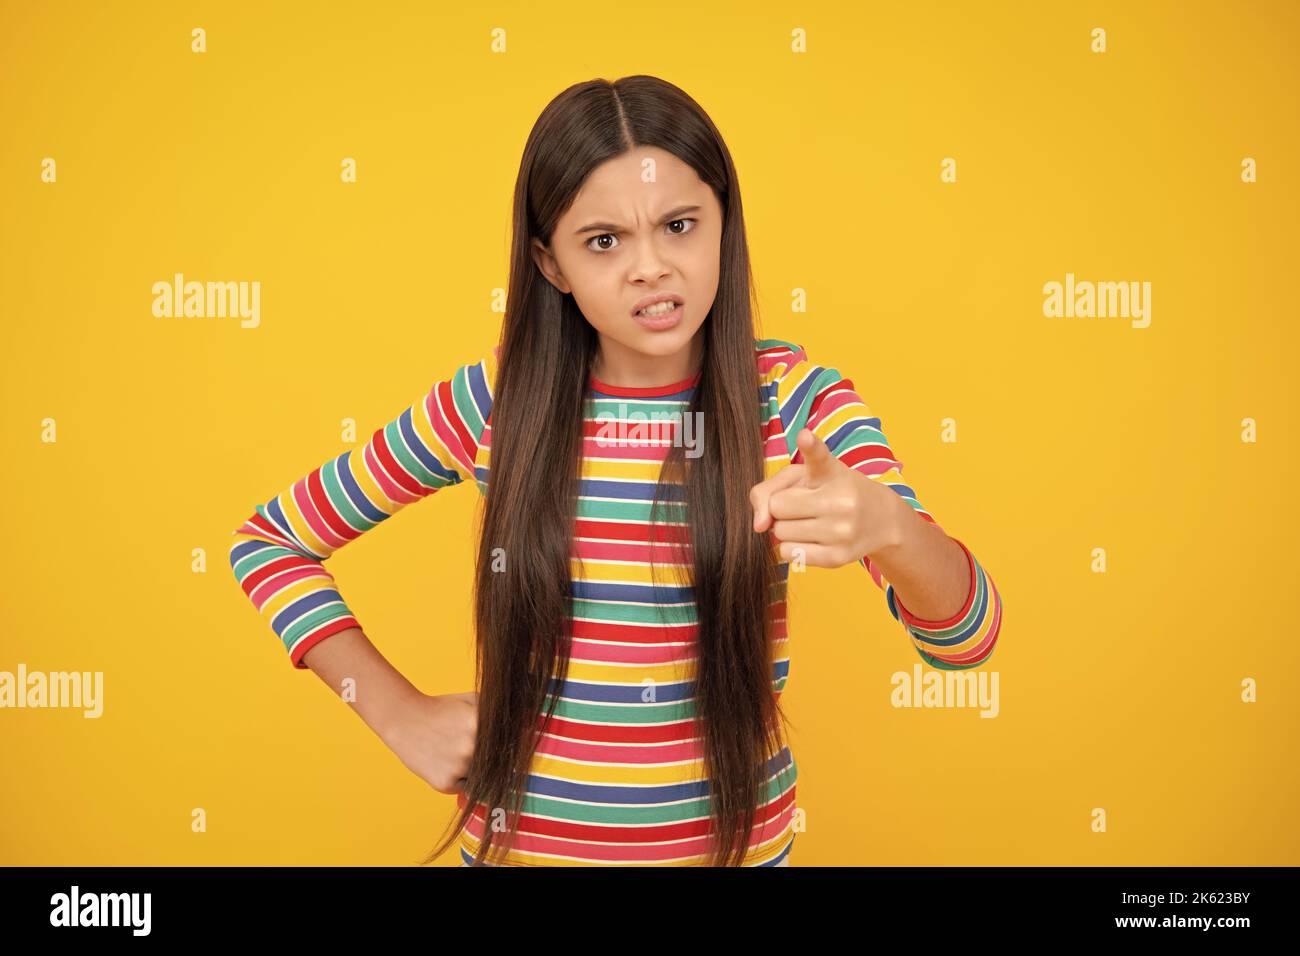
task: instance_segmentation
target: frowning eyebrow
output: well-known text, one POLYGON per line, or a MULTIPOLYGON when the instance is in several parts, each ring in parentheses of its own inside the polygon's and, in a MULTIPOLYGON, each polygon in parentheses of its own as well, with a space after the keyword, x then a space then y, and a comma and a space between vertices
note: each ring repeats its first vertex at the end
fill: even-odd
MULTIPOLYGON (((618 233, 624 228, 616 224, 605 222, 595 222, 582 227, 575 231, 574 235, 580 235, 587 232, 596 231, 603 233, 618 233)), ((688 213, 697 212, 703 208, 699 205, 685 205, 674 208, 659 219, 658 226, 678 218, 688 213)))

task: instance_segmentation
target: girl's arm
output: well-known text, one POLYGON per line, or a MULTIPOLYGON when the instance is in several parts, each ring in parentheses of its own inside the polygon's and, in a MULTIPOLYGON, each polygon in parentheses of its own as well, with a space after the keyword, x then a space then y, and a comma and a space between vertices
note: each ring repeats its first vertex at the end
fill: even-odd
POLYGON ((360 626, 323 563, 337 550, 407 506, 443 488, 469 480, 479 481, 476 465, 491 405, 490 382, 496 357, 491 356, 478 363, 460 366, 449 378, 439 381, 388 424, 375 431, 363 448, 346 451, 317 468, 261 506, 235 531, 229 558, 234 574, 245 594, 282 643, 294 668, 307 669, 306 652, 332 636, 360 626))
POLYGON ((351 680, 354 693, 344 697, 363 720, 409 769, 438 791, 449 794, 460 792, 468 772, 476 736, 477 694, 424 695, 380 654, 358 627, 349 627, 337 633, 331 640, 316 643, 301 658, 336 694, 342 690, 345 678, 351 680))
POLYGON ((835 369, 812 364, 800 346, 794 346, 785 369, 778 369, 777 401, 793 464, 803 461, 795 438, 804 426, 815 432, 840 462, 895 491, 912 513, 900 516, 898 543, 858 560, 883 591, 890 614, 903 624, 922 660, 938 669, 968 669, 986 664, 995 649, 1001 621, 1001 598, 993 581, 964 543, 948 535, 920 502, 913 487, 902 476, 903 463, 896 458, 884 434, 880 418, 873 414, 848 380, 835 369), (915 609, 903 600, 904 596, 915 603, 915 609), (954 595, 962 595, 959 607, 954 595))
POLYGON ((374 434, 363 448, 333 458, 264 504, 235 531, 230 554, 232 569, 243 591, 280 639, 295 669, 312 669, 336 694, 340 694, 407 767, 441 793, 458 793, 467 774, 476 732, 476 693, 430 696, 419 692, 368 640, 323 564, 337 550, 408 505, 446 487, 473 479, 483 492, 485 485, 475 463, 487 442, 496 353, 476 364, 461 366, 374 434))
POLYGON ((335 640, 317 642, 302 656, 303 663, 316 674, 337 694, 343 693, 345 679, 351 679, 358 692, 344 697, 361 718, 382 740, 389 741, 402 719, 423 694, 386 659, 368 639, 360 627, 349 627, 334 634, 335 640))

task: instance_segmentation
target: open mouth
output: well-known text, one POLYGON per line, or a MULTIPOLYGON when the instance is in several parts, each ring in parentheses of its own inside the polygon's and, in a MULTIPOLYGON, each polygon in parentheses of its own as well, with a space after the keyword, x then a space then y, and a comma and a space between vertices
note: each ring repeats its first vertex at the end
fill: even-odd
POLYGON ((635 314, 639 316, 652 318, 665 316, 671 314, 679 307, 679 303, 670 300, 654 304, 644 309, 638 310, 635 314))
POLYGON ((633 313, 633 320, 644 329, 657 332, 666 331, 679 325, 684 315, 683 306, 679 303, 663 303, 633 313), (669 306, 665 311, 662 306, 669 306))
POLYGON ((684 305, 681 297, 674 293, 660 293, 641 300, 645 304, 638 308, 634 308, 631 314, 638 319, 657 319, 672 315, 684 305))

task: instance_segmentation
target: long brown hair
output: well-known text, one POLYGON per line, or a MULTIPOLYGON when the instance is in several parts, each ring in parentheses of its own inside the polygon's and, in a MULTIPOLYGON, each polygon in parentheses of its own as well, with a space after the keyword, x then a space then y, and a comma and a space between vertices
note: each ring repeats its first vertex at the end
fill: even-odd
POLYGON ((743 863, 758 809, 766 803, 767 761, 781 744, 783 715, 775 698, 769 603, 786 594, 772 539, 753 531, 749 490, 764 477, 764 446, 754 346, 752 278, 736 172, 722 137, 705 112, 681 89, 656 77, 637 74, 611 82, 599 79, 572 85, 542 111, 526 143, 515 188, 509 288, 491 408, 490 468, 481 521, 475 590, 478 700, 477 737, 464 789, 466 805, 424 863, 444 853, 481 804, 491 809, 474 863, 487 862, 497 831, 509 849, 521 813, 531 757, 555 710, 568 671, 572 604, 570 580, 586 386, 599 339, 570 294, 561 293, 538 270, 529 251, 534 237, 549 245, 555 226, 594 167, 639 146, 656 146, 677 156, 711 186, 723 211, 718 290, 704 324, 703 370, 686 414, 705 424, 699 456, 687 459, 682 442, 673 442, 652 502, 653 543, 666 542, 690 574, 698 621, 696 716, 705 737, 704 764, 711 790, 711 866, 743 863), (690 537, 657 522, 668 481, 682 484, 690 537))

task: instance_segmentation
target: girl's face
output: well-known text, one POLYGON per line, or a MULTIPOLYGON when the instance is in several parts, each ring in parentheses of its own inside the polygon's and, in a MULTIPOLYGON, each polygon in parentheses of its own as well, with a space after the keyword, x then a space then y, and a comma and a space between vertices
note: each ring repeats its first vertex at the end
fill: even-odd
POLYGON ((654 386, 687 377, 698 369, 701 352, 697 334, 713 304, 719 280, 722 209, 711 187, 702 181, 691 167, 672 154, 657 147, 638 147, 595 167, 556 226, 549 249, 535 238, 532 252, 539 269, 562 292, 571 293, 584 316, 599 334, 600 350, 593 373, 612 384, 629 384, 615 379, 635 379, 654 386), (657 328, 653 317, 640 323, 634 313, 640 302, 659 293, 672 293, 682 302, 675 323, 657 328))

